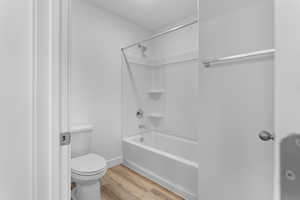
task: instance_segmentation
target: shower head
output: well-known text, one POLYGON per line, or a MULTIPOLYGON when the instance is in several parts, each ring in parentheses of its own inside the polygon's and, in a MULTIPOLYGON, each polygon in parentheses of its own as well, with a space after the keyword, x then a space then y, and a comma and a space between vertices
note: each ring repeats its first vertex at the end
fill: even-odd
POLYGON ((138 44, 138 49, 139 47, 142 53, 142 56, 144 57, 148 56, 145 54, 147 50, 147 47, 141 44, 138 44))

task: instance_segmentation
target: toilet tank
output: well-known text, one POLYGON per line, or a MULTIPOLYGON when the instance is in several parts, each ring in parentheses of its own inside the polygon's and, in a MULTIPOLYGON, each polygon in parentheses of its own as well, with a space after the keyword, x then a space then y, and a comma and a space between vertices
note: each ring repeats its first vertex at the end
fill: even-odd
POLYGON ((91 141, 93 129, 93 126, 91 125, 82 125, 78 126, 75 126, 70 129, 72 135, 71 146, 71 156, 72 158, 84 155, 90 153, 91 141))

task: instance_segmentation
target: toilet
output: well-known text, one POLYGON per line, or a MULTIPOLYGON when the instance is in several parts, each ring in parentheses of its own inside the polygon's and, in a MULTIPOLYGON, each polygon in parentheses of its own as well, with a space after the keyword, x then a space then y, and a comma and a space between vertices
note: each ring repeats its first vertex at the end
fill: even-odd
POLYGON ((71 173, 72 181, 75 182, 76 186, 72 191, 72 200, 101 200, 100 179, 102 177, 105 175, 107 169, 106 164, 106 160, 102 157, 96 154, 92 153, 88 153, 88 154, 77 157, 71 159, 71 173))

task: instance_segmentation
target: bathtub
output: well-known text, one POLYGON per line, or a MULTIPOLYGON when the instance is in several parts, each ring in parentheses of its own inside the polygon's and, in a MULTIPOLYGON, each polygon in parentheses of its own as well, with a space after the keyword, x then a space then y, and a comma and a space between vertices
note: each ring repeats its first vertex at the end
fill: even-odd
POLYGON ((169 190, 189 200, 197 200, 198 176, 198 165, 196 162, 197 143, 195 142, 157 132, 152 131, 139 135, 130 137, 123 139, 124 165, 163 186, 169 190))

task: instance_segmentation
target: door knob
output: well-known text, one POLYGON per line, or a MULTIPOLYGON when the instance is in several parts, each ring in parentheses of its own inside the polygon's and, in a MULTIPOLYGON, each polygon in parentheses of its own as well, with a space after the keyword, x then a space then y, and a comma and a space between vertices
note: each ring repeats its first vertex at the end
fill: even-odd
POLYGON ((263 141, 275 140, 274 139, 274 135, 267 131, 264 130, 259 133, 259 138, 263 141))

